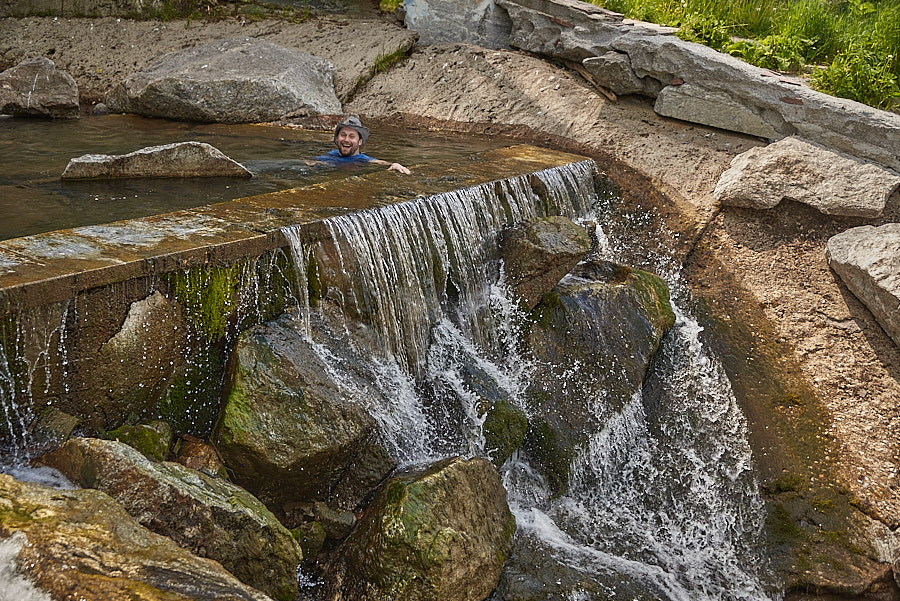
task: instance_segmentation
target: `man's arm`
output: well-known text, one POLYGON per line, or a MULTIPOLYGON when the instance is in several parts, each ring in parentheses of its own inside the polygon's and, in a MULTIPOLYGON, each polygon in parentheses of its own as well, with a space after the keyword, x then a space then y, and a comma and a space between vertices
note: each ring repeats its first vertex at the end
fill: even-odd
POLYGON ((390 163, 387 161, 376 159, 371 162, 382 165, 389 165, 388 170, 396 171, 402 174, 410 174, 411 172, 408 168, 398 163, 390 163))

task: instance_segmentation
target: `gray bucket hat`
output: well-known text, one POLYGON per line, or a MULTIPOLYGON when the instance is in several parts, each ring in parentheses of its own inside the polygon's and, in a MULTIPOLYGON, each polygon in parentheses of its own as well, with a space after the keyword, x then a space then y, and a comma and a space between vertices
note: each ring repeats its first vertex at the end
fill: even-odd
POLYGON ((369 129, 361 124, 360 120, 355 117, 348 117, 347 119, 337 124, 334 133, 334 141, 336 145, 338 135, 341 129, 348 127, 356 131, 359 135, 361 140, 361 144, 365 144, 368 138, 369 133, 369 129))

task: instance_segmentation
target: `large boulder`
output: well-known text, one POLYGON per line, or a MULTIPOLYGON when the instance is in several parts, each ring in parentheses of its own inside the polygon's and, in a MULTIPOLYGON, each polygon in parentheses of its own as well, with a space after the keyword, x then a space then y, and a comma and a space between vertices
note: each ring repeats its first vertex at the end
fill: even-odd
POLYGON ((281 507, 287 502, 322 500, 345 478, 348 467, 376 435, 376 422, 358 405, 348 399, 339 384, 329 377, 330 369, 317 355, 291 318, 287 316, 275 321, 254 327, 242 334, 236 342, 227 397, 214 437, 214 443, 236 482, 254 493, 271 507, 281 507))
POLYGON ((881 215, 889 197, 900 187, 900 177, 895 172, 862 160, 835 152, 796 137, 788 137, 767 146, 754 148, 735 157, 729 169, 722 174, 713 193, 722 204, 759 209, 770 209, 786 199, 806 204, 826 214, 859 217, 876 217, 881 215))
POLYGON ((214 147, 206 143, 190 141, 149 147, 122 155, 89 154, 71 159, 62 174, 60 179, 100 179, 154 177, 251 177, 253 173, 214 147))
POLYGON ((826 249, 826 255, 830 266, 841 278, 853 294, 859 298, 870 310, 888 335, 900 347, 900 223, 889 223, 879 227, 871 226, 856 227, 829 238, 826 249))
POLYGON ((608 419, 617 413, 641 386, 664 333, 675 321, 666 284, 656 275, 598 260, 580 263, 532 312, 534 322, 527 336, 527 347, 536 360, 537 368, 528 391, 531 422, 526 444, 529 454, 541 468, 555 493, 565 490, 572 454, 589 432, 600 430, 608 419))
POLYGON ((393 476, 379 489, 356 529, 345 542, 336 561, 336 581, 332 583, 329 599, 363 601, 483 601, 497 585, 503 564, 511 550, 511 540, 516 528, 499 476, 490 462, 479 458, 464 460, 456 458, 441 461, 424 469, 412 469, 393 476))
POLYGON ((656 98, 655 111, 661 115, 761 137, 775 139, 796 135, 856 156, 874 161, 900 171, 900 115, 814 91, 801 82, 752 65, 702 45, 682 40, 657 27, 632 23, 597 13, 591 4, 569 0, 496 0, 508 12, 513 24, 510 45, 526 51, 539 53, 553 58, 581 62, 600 85, 611 86, 616 93, 641 93, 656 98), (623 66, 631 67, 632 75, 623 74, 623 66), (624 55, 613 61, 610 52, 624 55))
POLYGON ((72 438, 57 450, 41 456, 40 462, 58 470, 77 485, 102 491, 112 497, 140 524, 157 533, 168 537, 189 551, 216 560, 242 581, 284 601, 293 600, 297 594, 296 569, 302 559, 302 551, 288 530, 256 499, 244 490, 228 482, 185 467, 177 463, 151 461, 132 447, 120 442, 86 438, 72 438))
POLYGON ((168 538, 153 533, 136 522, 122 507, 106 494, 95 490, 60 490, 17 481, 9 476, 0 474, 0 538, 6 538, 3 544, 16 550, 15 559, 24 576, 53 599, 140 599, 144 601, 170 601, 181 598, 202 601, 232 600, 269 601, 269 597, 239 581, 217 562, 193 555, 168 538))
POLYGON ((453 42, 472 44, 487 48, 508 48, 511 25, 510 20, 504 9, 491 1, 475 0, 409 0, 404 3, 405 14, 404 18, 405 26, 419 34, 418 44, 423 45, 453 42))
POLYGON ((76 82, 67 72, 58 69, 50 59, 40 57, 27 59, 15 66, 0 73, 0 114, 58 118, 77 118, 79 113, 79 94, 76 82))
POLYGON ((565 217, 553 216, 523 222, 505 231, 501 245, 501 253, 504 263, 507 282, 529 311, 537 305, 545 293, 550 291, 591 249, 591 240, 585 229, 565 217))
POLYGON ((266 40, 245 38, 220 40, 206 45, 165 55, 142 72, 132 75, 113 89, 106 101, 112 111, 192 121, 237 123, 270 121, 278 119, 289 113, 336 114, 341 112, 341 105, 335 94, 333 82, 333 67, 330 62, 299 51, 282 47, 266 40))

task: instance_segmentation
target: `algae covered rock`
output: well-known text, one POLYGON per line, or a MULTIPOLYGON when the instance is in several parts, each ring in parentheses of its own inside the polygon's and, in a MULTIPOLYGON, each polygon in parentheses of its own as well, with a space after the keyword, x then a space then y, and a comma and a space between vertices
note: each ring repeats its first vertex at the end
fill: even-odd
POLYGON ((481 458, 466 460, 452 458, 421 468, 402 472, 393 476, 380 487, 373 501, 360 520, 358 527, 345 542, 336 561, 336 580, 331 586, 330 599, 349 601, 480 601, 486 598, 497 585, 503 564, 510 553, 515 521, 507 505, 506 493, 492 464, 481 458))
POLYGON ((234 349, 231 383, 225 405, 214 436, 214 443, 236 482, 251 491, 270 506, 283 506, 285 502, 324 499, 344 476, 348 466, 375 434, 376 423, 362 408, 346 399, 337 383, 330 379, 327 367, 287 316, 281 319, 252 328, 240 336, 234 349))
POLYGON ((131 447, 120 442, 85 438, 73 438, 60 448, 41 457, 41 462, 57 469, 78 485, 100 490, 114 498, 138 522, 152 531, 170 538, 191 552, 216 560, 241 580, 281 600, 293 600, 297 593, 296 568, 302 559, 302 551, 290 532, 252 495, 225 480, 214 478, 175 463, 151 461, 131 447))
POLYGON ((140 599, 144 601, 169 601, 178 600, 215 601, 224 599, 254 601, 268 601, 269 597, 238 580, 217 562, 193 555, 168 538, 154 533, 140 525, 114 500, 102 492, 94 490, 60 490, 17 481, 9 476, 0 474, 0 538, 16 537, 21 544, 16 557, 16 563, 28 579, 54 599, 140 599))
POLYGON ((578 265, 532 312, 534 322, 527 338, 527 345, 537 364, 536 372, 528 392, 532 418, 526 443, 529 453, 543 469, 556 493, 563 489, 572 451, 588 432, 599 429, 640 388, 664 332, 675 323, 665 282, 652 274, 602 261, 594 260, 578 265))
POLYGON ((145 424, 131 425, 125 425, 106 433, 106 438, 122 442, 134 448, 150 459, 156 461, 162 461, 166 459, 172 442, 173 434, 171 426, 166 422, 159 420, 155 420, 145 424))

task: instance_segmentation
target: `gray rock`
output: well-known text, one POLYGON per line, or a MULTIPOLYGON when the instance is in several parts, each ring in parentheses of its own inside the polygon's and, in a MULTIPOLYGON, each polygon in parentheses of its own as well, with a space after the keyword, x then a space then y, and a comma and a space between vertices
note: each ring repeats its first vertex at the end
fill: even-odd
POLYGON ((722 204, 759 209, 770 209, 786 199, 807 204, 826 214, 859 217, 876 217, 881 215, 889 198, 900 186, 900 176, 892 171, 847 155, 840 154, 796 137, 789 137, 767 146, 754 148, 734 158, 729 169, 722 174, 713 193, 722 204))
POLYGON ((238 580, 217 562, 193 555, 168 538, 154 533, 140 525, 112 498, 98 490, 59 490, 19 481, 0 473, 0 529, 4 534, 16 536, 22 542, 15 561, 26 577, 51 598, 118 599, 139 598, 146 601, 169 601, 173 599, 269 601, 269 597, 238 580))
POLYGON ((70 160, 60 179, 94 179, 160 177, 252 177, 251 172, 209 144, 191 141, 148 147, 123 155, 88 154, 70 160))
MULTIPOLYGON (((508 11, 513 23, 510 46, 560 59, 582 61, 590 57, 601 57, 612 51, 627 55, 635 78, 640 81, 656 80, 656 84, 648 84, 641 93, 652 94, 656 86, 663 98, 658 107, 667 116, 757 136, 779 138, 795 134, 846 153, 871 160, 900 171, 900 115, 813 91, 800 82, 747 64, 736 58, 670 35, 661 35, 660 30, 598 17, 589 4, 558 0, 496 0, 508 11), (723 119, 716 109, 717 103, 728 117, 723 119), (668 88, 674 80, 676 89, 668 88)), ((603 80, 601 68, 594 75, 600 85, 616 87, 603 80)), ((618 81, 623 75, 613 71, 618 81)))
POLYGON ((170 538, 187 550, 219 562, 242 581, 267 593, 276 599, 293 600, 297 595, 296 567, 302 559, 302 551, 288 530, 256 499, 242 489, 224 480, 210 477, 176 463, 151 461, 132 447, 120 442, 85 438, 73 438, 58 449, 41 457, 41 463, 57 469, 79 486, 100 490, 114 498, 138 522, 152 531, 170 538))
POLYGON ((888 335, 900 347, 900 223, 889 223, 879 227, 869 226, 856 227, 834 236, 827 242, 826 255, 830 266, 841 278, 853 294, 859 298, 870 310, 888 335))
POLYGON ((639 78, 634 72, 627 54, 613 51, 608 51, 601 56, 585 58, 582 62, 583 66, 594 76, 597 81, 615 93, 620 95, 633 94, 639 94, 652 97, 656 97, 663 85, 655 79, 647 77, 639 78))
MULTIPOLYGON (((246 330, 238 339, 233 352, 231 383, 213 441, 234 480, 273 507, 282 507, 288 502, 324 500, 346 475, 348 467, 376 433, 376 423, 361 407, 346 399, 340 386, 330 378, 328 367, 321 361, 290 319, 284 318, 246 330)), ((357 501, 345 500, 352 507, 357 501)))
POLYGON ((664 333, 675 321, 666 284, 655 275, 603 261, 583 261, 553 289, 532 312, 533 325, 526 339, 527 348, 536 361, 536 370, 528 391, 530 424, 525 446, 529 455, 548 480, 554 492, 564 491, 574 450, 589 432, 601 430, 641 386, 664 333), (606 410, 601 412, 594 401, 603 397, 606 410))
POLYGON ((114 88, 106 101, 112 111, 193 121, 238 123, 272 121, 289 114, 336 114, 341 112, 341 105, 334 92, 333 67, 330 62, 299 51, 282 47, 265 40, 246 38, 217 41, 207 45, 165 55, 145 70, 131 76, 114 88))
POLYGON ((555 216, 524 222, 504 232, 501 249, 508 284, 523 301, 529 311, 537 305, 545 293, 549 292, 590 250, 591 240, 585 229, 564 217, 555 216))
POLYGON ((56 448, 67 440, 79 422, 78 418, 70 415, 52 406, 47 406, 40 414, 31 428, 31 442, 39 448, 49 449, 56 448))
MULTIPOLYGON (((754 109, 724 92, 690 84, 664 86, 658 93, 654 106, 655 112, 661 115, 732 131, 736 131, 768 139, 778 139, 782 135, 754 109)), ((657 81, 652 78, 646 78, 652 81, 657 81)))
POLYGON ((79 96, 76 82, 68 73, 57 69, 52 60, 42 57, 27 59, 15 66, 0 73, 0 114, 58 118, 77 118, 79 114, 79 96))
POLYGON ((408 29, 416 31, 419 35, 418 43, 423 45, 442 43, 467 43, 489 48, 508 48, 512 24, 506 11, 491 0, 486 2, 477 0, 409 0, 404 4, 405 12, 404 22, 408 29))
POLYGON ((479 458, 465 461, 455 457, 424 468, 412 469, 392 477, 383 485, 343 546, 336 562, 338 576, 327 598, 332 600, 377 601, 414 601, 428 599, 447 601, 471 601, 485 599, 497 585, 503 564, 510 553, 512 536, 516 528, 499 475, 489 461, 479 458))

